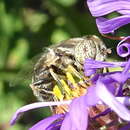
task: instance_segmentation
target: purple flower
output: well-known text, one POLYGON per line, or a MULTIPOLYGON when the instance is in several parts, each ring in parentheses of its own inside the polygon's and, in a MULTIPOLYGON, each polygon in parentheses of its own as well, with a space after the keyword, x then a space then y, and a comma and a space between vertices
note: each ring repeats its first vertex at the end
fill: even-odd
MULTIPOLYGON (((25 106, 17 110, 12 119, 11 122, 12 126, 16 121, 17 119, 21 114, 22 113, 32 109, 48 106, 67 104, 69 105, 69 109, 68 112, 61 114, 54 115, 43 120, 34 125, 30 130, 60 130, 86 130, 91 123, 89 120, 90 116, 90 109, 99 104, 105 105, 106 106, 110 108, 105 110, 107 111, 102 111, 97 115, 95 119, 100 118, 100 116, 102 116, 107 115, 110 111, 110 110, 114 112, 122 119, 126 121, 130 121, 130 112, 126 106, 130 106, 130 98, 123 95, 123 93, 119 94, 122 89, 122 84, 124 84, 130 76, 129 72, 130 66, 130 60, 127 62, 115 62, 117 63, 111 62, 111 63, 95 61, 90 59, 85 61, 85 68, 89 69, 89 67, 92 69, 97 69, 100 63, 101 67, 100 68, 105 66, 106 67, 114 67, 121 66, 124 68, 123 71, 120 71, 111 73, 97 74, 95 80, 92 80, 92 86, 91 86, 87 89, 87 93, 84 95, 74 99, 72 101, 52 102, 41 102, 28 105, 25 106), (92 63, 94 62, 95 64, 92 63), (89 65, 92 64, 91 66, 89 65)), ((94 118, 91 119, 94 120, 94 118)))
MULTIPOLYGON (((99 81, 98 82, 96 86, 98 87, 90 87, 88 90, 88 94, 85 95, 78 98, 74 99, 70 105, 70 109, 68 113, 55 115, 47 118, 41 121, 36 124, 31 128, 28 130, 53 130, 67 130, 86 130, 86 129, 88 125, 88 114, 89 114, 88 110, 90 106, 93 106, 99 103, 100 104, 104 102, 105 104, 109 105, 111 109, 115 111, 122 119, 130 121, 130 114, 126 107, 123 105, 130 105, 130 99, 127 97, 122 97, 124 98, 119 97, 115 98, 106 88, 106 86, 99 81)), ((56 102, 51 103, 49 102, 47 103, 43 102, 39 102, 41 103, 36 103, 28 105, 23 107, 18 110, 17 111, 11 121, 12 126, 13 125, 20 114, 26 111, 33 109, 47 106, 47 104, 56 105, 63 104, 63 102, 61 103, 56 102)), ((64 102, 64 104, 68 104, 71 102, 64 102)))
POLYGON ((105 34, 109 33, 113 33, 116 30, 122 26, 127 24, 130 23, 130 1, 128 0, 87 0, 87 4, 92 15, 92 16, 96 17, 96 23, 98 27, 100 33, 105 34), (120 15, 120 16, 110 19, 105 18, 105 16, 111 13, 113 13, 114 12, 119 13, 120 15))

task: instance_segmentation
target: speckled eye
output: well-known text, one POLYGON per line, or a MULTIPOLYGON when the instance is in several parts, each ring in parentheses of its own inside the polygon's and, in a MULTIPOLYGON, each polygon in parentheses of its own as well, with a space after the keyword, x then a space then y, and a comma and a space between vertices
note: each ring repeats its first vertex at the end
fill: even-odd
POLYGON ((90 58, 97 60, 103 61, 106 57, 107 54, 106 51, 107 50, 105 45, 97 36, 93 35, 91 36, 87 36, 82 38, 84 39, 79 43, 76 45, 75 50, 75 58, 79 63, 83 64, 85 59, 90 58))

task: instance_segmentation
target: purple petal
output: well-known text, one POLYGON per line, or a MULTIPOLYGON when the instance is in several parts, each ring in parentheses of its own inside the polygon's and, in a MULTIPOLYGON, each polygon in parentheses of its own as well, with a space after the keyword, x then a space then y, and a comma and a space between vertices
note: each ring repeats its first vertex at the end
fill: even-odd
MULTIPOLYGON (((126 62, 110 62, 98 61, 91 59, 87 59, 85 60, 84 69, 88 69, 91 68, 91 69, 95 68, 99 68, 112 67, 120 67, 118 66, 123 67, 128 63, 126 62)), ((86 70, 86 71, 87 71, 88 70, 86 70)))
POLYGON ((95 84, 96 84, 96 82, 100 76, 100 74, 98 74, 94 75, 91 79, 92 83, 95 84))
POLYGON ((118 43, 117 48, 117 52, 119 56, 124 57, 128 56, 127 51, 128 53, 130 49, 129 44, 130 36, 128 36, 126 37, 118 43), (124 51, 124 49, 125 49, 125 50, 124 51), (126 49, 127 49, 127 50, 126 51, 126 49), (127 54, 127 55, 126 56, 126 54, 127 54))
POLYGON ((103 76, 103 80, 105 84, 107 84, 106 88, 110 91, 108 92, 111 92, 114 96, 118 91, 119 87, 116 86, 115 88, 115 80, 112 79, 111 76, 107 75, 104 77, 103 76))
POLYGON ((98 17, 96 20, 96 23, 100 33, 106 34, 109 33, 113 33, 114 31, 115 30, 116 30, 122 26, 126 25, 126 24, 130 23, 130 15, 123 15, 125 16, 121 16, 111 19, 110 20, 102 17, 98 17))
POLYGON ((108 67, 120 67, 118 66, 123 67, 125 66, 127 62, 108 62, 98 61, 91 59, 86 59, 84 65, 84 72, 86 76, 90 76, 90 73, 87 73, 91 71, 92 73, 92 71, 95 72, 95 69, 103 68, 108 67))
POLYGON ((129 13, 130 15, 130 1, 128 0, 87 0, 87 3, 89 8, 92 15, 96 17, 102 16, 113 12, 116 11, 120 11, 121 15, 122 13, 125 14, 123 13, 127 14, 129 13))
POLYGON ((63 120, 64 117, 61 118, 56 120, 52 123, 45 129, 49 130, 53 130, 51 129, 56 130, 60 130, 63 120))
POLYGON ((22 113, 33 109, 44 107, 48 106, 52 106, 66 104, 70 104, 71 101, 64 101, 62 102, 40 102, 34 103, 27 105, 24 106, 17 110, 13 117, 12 118, 10 122, 11 125, 14 125, 16 121, 20 116, 22 113))
POLYGON ((115 73, 108 76, 110 77, 114 80, 120 83, 126 81, 126 78, 122 76, 124 75, 121 74, 121 72, 119 73, 115 73))
POLYGON ((130 67, 130 59, 129 59, 122 73, 122 75, 127 75, 129 73, 130 67))
POLYGON ((96 73, 96 69, 86 69, 86 68, 85 66, 85 71, 84 72, 85 76, 91 76, 91 75, 96 73))
POLYGON ((129 59, 123 71, 121 72, 123 73, 115 73, 110 75, 110 77, 117 81, 117 82, 122 83, 127 82, 125 81, 129 78, 130 74, 129 72, 130 68, 130 59, 129 59))
POLYGON ((126 24, 130 23, 130 1, 128 0, 87 0, 87 3, 90 11, 93 16, 97 18, 96 21, 98 28, 100 33, 106 34, 108 33, 112 33, 116 30, 122 26, 126 25, 126 24), (107 19, 102 17, 108 14, 112 13, 113 12, 117 12, 121 14, 122 16, 117 17, 112 19, 107 19))
MULTIPOLYGON (((102 82, 100 78, 97 82, 96 89, 97 94, 102 101, 106 104, 114 111, 123 119, 127 121, 130 121, 130 113, 128 109, 122 104, 119 102, 118 101, 107 89, 105 83, 104 85, 103 80, 102 82)), ((107 85, 109 85, 108 83, 107 85)))
POLYGON ((61 127, 60 130, 76 130, 76 127, 72 124, 71 119, 69 113, 67 113, 65 117, 61 127))
POLYGON ((129 15, 130 14, 130 10, 129 10, 121 9, 123 10, 118 10, 117 12, 123 15, 129 15))
POLYGON ((94 86, 90 86, 92 87, 89 87, 85 96, 84 95, 85 101, 86 106, 91 106, 95 105, 99 102, 99 98, 96 93, 96 87, 94 86))
MULTIPOLYGON (((28 130, 46 130, 49 125, 54 121, 60 118, 63 118, 65 116, 62 114, 58 114, 60 115, 56 115, 52 116, 40 121, 37 123, 31 128, 28 130)), ((49 130, 49 129, 48 128, 48 130, 49 130)), ((50 128, 50 130, 51 130, 51 129, 50 128)))
POLYGON ((122 57, 126 57, 130 55, 130 44, 128 43, 125 43, 121 44, 121 45, 117 47, 117 51, 118 55, 122 57))
POLYGON ((130 106, 130 97, 116 97, 117 100, 121 103, 127 106, 130 106))
POLYGON ((70 105, 70 111, 69 109, 70 118, 72 123, 72 127, 74 125, 77 129, 75 130, 85 130, 87 129, 88 121, 88 114, 87 107, 85 103, 85 96, 81 96, 81 97, 74 99, 70 105))
MULTIPOLYGON (((108 62, 98 61, 91 59, 86 59, 84 65, 84 73, 86 76, 90 76, 96 72, 96 68, 97 69, 108 67, 120 67, 118 66, 123 67, 125 66, 127 62, 108 62)), ((97 78, 96 76, 95 78, 97 78)))

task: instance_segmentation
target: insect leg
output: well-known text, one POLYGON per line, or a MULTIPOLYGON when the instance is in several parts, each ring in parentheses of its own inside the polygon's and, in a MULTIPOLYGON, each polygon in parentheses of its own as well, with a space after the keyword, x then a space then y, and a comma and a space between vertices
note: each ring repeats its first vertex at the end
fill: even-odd
POLYGON ((60 79, 56 73, 54 72, 52 68, 49 69, 50 73, 54 79, 58 84, 57 86, 61 93, 61 94, 56 93, 59 91, 55 91, 54 92, 54 88, 56 90, 56 86, 54 87, 53 91, 58 98, 61 99, 65 97, 67 98, 65 99, 70 99, 70 98, 72 95, 70 87, 68 85, 64 79, 60 79))
POLYGON ((40 84, 35 85, 37 84, 35 82, 34 84, 30 84, 30 88, 31 87, 33 91, 38 92, 42 91, 49 94, 53 94, 51 90, 47 90, 47 86, 50 87, 50 84, 45 84, 46 88, 44 87, 40 84))
MULTIPOLYGON (((67 69, 68 69, 69 72, 71 72, 80 79, 79 85, 82 81, 82 87, 84 82, 84 86, 89 85, 90 85, 90 83, 89 79, 81 74, 71 65, 69 65, 67 69)), ((85 86, 85 88, 86 88, 86 87, 85 86)))
POLYGON ((71 72, 80 79, 84 80, 88 79, 86 77, 81 74, 71 65, 69 65, 67 69, 68 69, 69 72, 71 72))
POLYGON ((63 86, 62 82, 61 81, 57 75, 57 73, 56 75, 52 68, 49 69, 51 75, 54 79, 59 85, 58 86, 60 90, 62 93, 63 95, 64 91, 64 90, 62 86, 63 86))

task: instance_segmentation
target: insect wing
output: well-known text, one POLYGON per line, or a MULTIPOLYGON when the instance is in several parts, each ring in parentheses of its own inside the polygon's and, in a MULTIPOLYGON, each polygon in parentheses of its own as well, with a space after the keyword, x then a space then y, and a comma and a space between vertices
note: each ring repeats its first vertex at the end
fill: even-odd
POLYGON ((43 54, 41 53, 35 56, 27 63, 23 65, 22 70, 19 71, 17 75, 16 73, 16 75, 12 81, 11 81, 9 85, 12 87, 14 86, 21 85, 22 84, 28 86, 26 85, 30 85, 28 84, 32 82, 31 81, 33 74, 34 66, 35 64, 41 56, 43 54))

